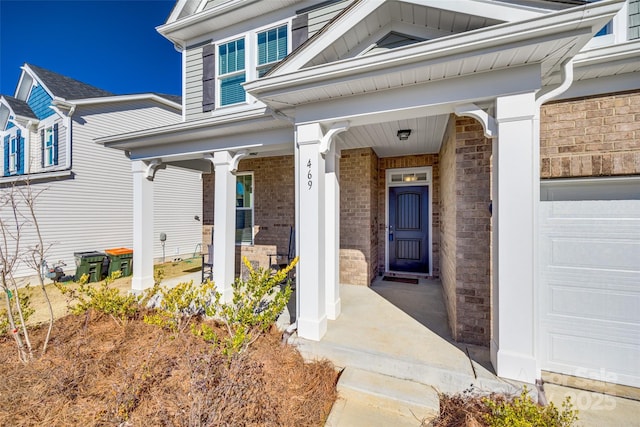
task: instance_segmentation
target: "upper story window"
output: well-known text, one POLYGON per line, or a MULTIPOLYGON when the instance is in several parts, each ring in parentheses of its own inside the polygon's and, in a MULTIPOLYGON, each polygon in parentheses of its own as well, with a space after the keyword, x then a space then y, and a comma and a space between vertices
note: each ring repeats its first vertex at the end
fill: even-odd
POLYGON ((44 166, 50 166, 54 164, 54 136, 53 127, 48 127, 45 131, 45 136, 44 159, 44 166))
POLYGON ((3 143, 4 165, 4 176, 7 176, 15 174, 24 174, 24 163, 25 139, 22 135, 20 129, 13 128, 10 133, 5 135, 3 143))
POLYGON ((18 165, 18 144, 17 137, 13 136, 10 141, 9 156, 9 172, 14 173, 16 172, 18 165))
POLYGON ((223 106, 244 102, 246 98, 245 92, 241 85, 246 81, 245 62, 245 39, 241 38, 218 46, 218 73, 220 92, 220 105, 223 106))
POLYGON ((217 107, 224 107, 247 102, 247 96, 242 86, 243 83, 259 78, 266 74, 273 66, 286 57, 290 49, 289 23, 281 23, 275 26, 249 32, 203 48, 203 95, 202 100, 203 112, 210 111, 217 107))
POLYGON ((258 54, 257 69, 257 76, 261 77, 269 71, 273 66, 287 55, 288 51, 288 33, 287 24, 282 26, 257 33, 257 50, 258 54))

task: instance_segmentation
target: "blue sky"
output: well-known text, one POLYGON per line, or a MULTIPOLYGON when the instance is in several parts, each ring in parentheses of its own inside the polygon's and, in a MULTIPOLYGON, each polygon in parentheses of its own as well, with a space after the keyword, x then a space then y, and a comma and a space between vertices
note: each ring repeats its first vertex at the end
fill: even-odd
POLYGON ((175 4, 175 0, 86 0, 64 1, 0 0, 0 94, 14 95, 21 68, 25 61, 118 94, 155 92, 180 95, 181 89, 181 55, 174 48, 171 42, 165 39, 156 32, 155 27, 164 23, 175 4))

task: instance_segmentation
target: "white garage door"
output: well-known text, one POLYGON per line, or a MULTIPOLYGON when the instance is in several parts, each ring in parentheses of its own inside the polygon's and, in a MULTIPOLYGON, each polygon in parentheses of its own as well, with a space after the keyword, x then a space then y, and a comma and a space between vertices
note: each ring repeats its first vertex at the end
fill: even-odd
POLYGON ((597 201, 541 201, 540 220, 540 286, 538 295, 541 366, 543 370, 640 387, 640 200, 615 200, 597 201))

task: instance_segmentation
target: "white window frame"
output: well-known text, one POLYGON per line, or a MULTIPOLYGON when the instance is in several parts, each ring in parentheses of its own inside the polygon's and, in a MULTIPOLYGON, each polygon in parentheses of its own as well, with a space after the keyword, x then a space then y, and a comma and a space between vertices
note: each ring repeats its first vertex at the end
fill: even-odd
POLYGON ((248 65, 247 61, 249 56, 247 46, 249 44, 245 33, 231 38, 220 41, 215 44, 215 62, 216 84, 216 108, 225 108, 239 105, 247 103, 247 95, 245 91, 245 99, 246 100, 230 104, 222 105, 222 80, 226 78, 230 78, 245 74, 245 82, 248 81, 248 65), (219 66, 220 60, 220 55, 219 51, 220 47, 227 44, 239 40, 244 40, 244 68, 240 71, 235 71, 230 73, 222 74, 221 75, 219 66))
POLYGON ((10 138, 9 147, 9 173, 13 173, 17 172, 17 166, 18 160, 17 156, 18 146, 19 142, 17 138, 17 135, 13 134, 10 138))
MULTIPOLYGON (((237 179, 242 176, 251 176, 251 184, 252 190, 250 200, 250 207, 248 208, 244 207, 240 208, 236 206, 235 209, 236 214, 238 210, 249 211, 251 212, 251 242, 244 242, 241 240, 238 242, 236 242, 236 246, 253 246, 254 242, 254 234, 255 218, 254 214, 255 202, 255 180, 253 172, 237 172, 236 175, 236 185, 237 183, 237 179)), ((234 226, 236 233, 238 229, 234 226)))
POLYGON ((54 138, 55 138, 54 133, 54 126, 52 125, 44 128, 45 135, 44 148, 44 167, 49 167, 54 166, 55 149, 54 138), (49 131, 50 133, 50 140, 49 138, 49 131), (48 155, 50 151, 51 155, 48 155), (49 146, 49 141, 51 142, 49 146))
MULTIPOLYGON (((287 55, 291 53, 291 35, 292 19, 284 19, 252 30, 219 40, 214 43, 215 49, 215 78, 216 82, 215 101, 215 110, 224 109, 228 109, 233 110, 239 106, 255 103, 256 99, 249 94, 245 92, 245 101, 232 104, 221 105, 221 78, 230 77, 241 74, 243 72, 228 73, 221 76, 219 68, 219 47, 235 40, 244 39, 245 43, 245 66, 244 70, 245 78, 245 82, 253 81, 258 78, 258 68, 261 68, 268 64, 264 64, 258 67, 258 56, 257 35, 262 32, 285 25, 287 26, 287 55)), ((278 63, 272 61, 272 65, 278 63)))
POLYGON ((287 56, 291 51, 291 26, 290 21, 283 21, 283 22, 263 28, 255 31, 255 38, 254 36, 253 41, 255 64, 255 72, 254 79, 257 79, 259 75, 259 71, 266 68, 271 68, 283 59, 270 62, 263 64, 259 64, 259 60, 258 55, 259 55, 258 42, 258 35, 265 32, 269 31, 273 29, 278 29, 286 25, 287 39, 287 56))

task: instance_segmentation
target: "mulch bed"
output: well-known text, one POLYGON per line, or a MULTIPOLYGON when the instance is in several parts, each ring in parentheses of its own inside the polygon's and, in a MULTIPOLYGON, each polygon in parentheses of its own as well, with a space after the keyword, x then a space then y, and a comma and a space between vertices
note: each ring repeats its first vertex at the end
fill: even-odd
MULTIPOLYGON (((93 314, 86 317, 68 316, 56 321, 49 349, 45 356, 28 364, 18 362, 14 340, 7 337, 0 338, 0 365, 3 371, 0 386, 0 425, 7 426, 260 426, 322 426, 336 398, 337 372, 329 362, 305 363, 295 348, 280 345, 278 333, 264 335, 243 355, 230 359, 188 331, 177 335, 143 323, 139 318, 119 327, 110 317, 93 314)), ((44 330, 36 330, 31 334, 35 349, 42 338, 44 330)))

